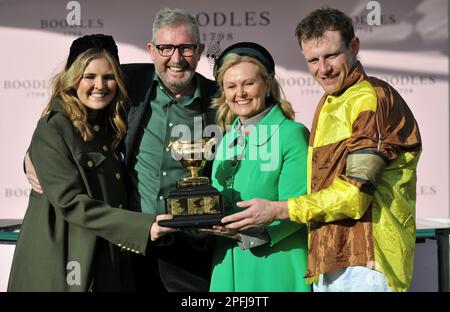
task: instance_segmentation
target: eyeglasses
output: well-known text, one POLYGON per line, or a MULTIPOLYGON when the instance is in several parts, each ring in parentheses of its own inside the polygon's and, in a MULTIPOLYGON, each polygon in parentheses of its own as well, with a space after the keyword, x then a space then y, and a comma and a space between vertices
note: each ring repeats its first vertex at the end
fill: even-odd
POLYGON ((198 46, 198 44, 184 44, 178 45, 162 44, 160 45, 155 45, 156 48, 161 56, 166 57, 171 57, 174 53, 176 48, 177 49, 181 55, 185 57, 189 57, 193 56, 198 46))

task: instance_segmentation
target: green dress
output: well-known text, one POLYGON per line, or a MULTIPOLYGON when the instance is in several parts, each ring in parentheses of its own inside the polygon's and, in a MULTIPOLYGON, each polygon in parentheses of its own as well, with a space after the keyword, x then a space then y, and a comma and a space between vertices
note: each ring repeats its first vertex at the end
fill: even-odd
MULTIPOLYGON (((309 132, 302 124, 286 119, 279 107, 276 104, 249 134, 238 139, 239 135, 235 128, 237 119, 219 144, 213 165, 212 184, 222 193, 226 206, 231 204, 233 212, 239 210, 234 204, 239 201, 260 198, 276 201, 283 200, 306 193, 307 189, 306 180, 307 147, 309 132)), ((304 278, 307 264, 307 230, 305 225, 285 220, 272 222, 266 229, 271 241, 259 246, 242 250, 234 240, 221 237, 217 239, 213 261, 213 271, 210 291, 270 291, 284 291, 288 292, 311 291, 304 278)))

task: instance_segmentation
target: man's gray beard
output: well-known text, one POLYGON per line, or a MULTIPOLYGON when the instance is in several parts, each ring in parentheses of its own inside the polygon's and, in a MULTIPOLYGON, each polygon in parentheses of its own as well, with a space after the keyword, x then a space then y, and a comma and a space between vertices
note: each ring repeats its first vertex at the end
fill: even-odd
POLYGON ((181 81, 178 83, 174 83, 170 81, 167 81, 162 75, 161 76, 157 68, 155 67, 157 75, 158 75, 165 87, 175 94, 176 93, 180 93, 188 87, 192 80, 194 76, 194 74, 193 74, 189 77, 187 77, 186 81, 181 81))

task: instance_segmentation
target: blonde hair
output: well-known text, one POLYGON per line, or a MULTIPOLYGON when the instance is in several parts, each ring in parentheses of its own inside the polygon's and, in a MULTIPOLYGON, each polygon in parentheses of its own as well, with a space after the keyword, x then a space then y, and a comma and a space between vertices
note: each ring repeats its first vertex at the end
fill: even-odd
POLYGON ((127 99, 127 95, 123 75, 116 59, 106 50, 99 51, 95 49, 89 49, 79 55, 69 68, 63 70, 52 79, 52 89, 51 98, 44 110, 42 114, 43 116, 52 110, 55 104, 54 99, 58 99, 66 116, 81 135, 84 141, 90 141, 93 137, 93 132, 92 128, 88 123, 88 111, 85 105, 78 98, 76 92, 76 88, 81 79, 86 68, 93 59, 104 57, 109 61, 113 70, 114 76, 118 86, 115 97, 108 106, 108 110, 109 120, 116 134, 112 146, 113 150, 117 147, 126 134, 126 125, 122 117, 125 111, 125 106, 127 99))
POLYGON ((225 73, 229 68, 242 62, 250 62, 258 66, 261 75, 264 81, 271 80, 271 87, 269 100, 274 102, 273 104, 278 105, 287 119, 294 120, 295 118, 295 113, 290 102, 286 100, 283 92, 276 78, 271 76, 261 62, 254 58, 249 56, 232 53, 226 55, 221 66, 217 71, 216 76, 216 81, 219 87, 220 94, 212 100, 212 107, 217 108, 216 119, 217 124, 224 132, 227 125, 231 125, 237 116, 233 113, 226 102, 223 86, 223 77, 225 73))

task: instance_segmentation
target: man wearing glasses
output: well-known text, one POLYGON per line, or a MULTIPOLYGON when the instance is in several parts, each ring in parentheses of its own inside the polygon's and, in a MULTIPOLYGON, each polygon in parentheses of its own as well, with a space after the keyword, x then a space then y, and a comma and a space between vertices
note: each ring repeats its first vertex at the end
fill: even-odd
POLYGON ((127 78, 127 88, 131 102, 128 118, 128 132, 125 141, 125 162, 129 173, 130 197, 129 208, 139 207, 143 212, 156 215, 151 230, 152 243, 145 257, 136 256, 135 263, 138 290, 169 291, 209 291, 211 252, 207 248, 205 239, 198 239, 168 228, 160 227, 156 221, 166 219, 164 199, 175 186, 177 180, 188 174, 178 161, 172 158, 168 145, 171 140, 181 139, 186 140, 198 139, 204 127, 214 123, 215 112, 209 109, 210 100, 216 90, 216 83, 195 72, 198 62, 205 47, 200 41, 199 27, 195 18, 183 10, 175 9, 164 9, 157 13, 153 26, 153 39, 147 45, 153 64, 127 64, 122 66, 127 78), (177 129, 189 129, 181 133, 177 129))

